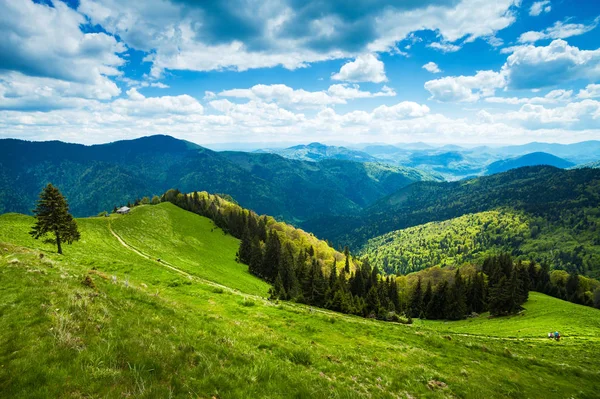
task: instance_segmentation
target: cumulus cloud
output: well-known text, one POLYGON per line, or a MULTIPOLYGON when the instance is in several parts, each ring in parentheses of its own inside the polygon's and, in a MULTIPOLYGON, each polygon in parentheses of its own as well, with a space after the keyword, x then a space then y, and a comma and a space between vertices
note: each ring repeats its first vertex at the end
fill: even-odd
POLYGON ((0 109, 9 109, 26 111, 33 110, 40 110, 44 111, 61 108, 78 107, 89 104, 93 100, 107 100, 119 95, 121 91, 113 81, 99 77, 95 84, 80 83, 44 77, 27 76, 19 72, 2 72, 0 76, 0 109))
POLYGON ((478 71, 476 75, 472 76, 453 76, 427 81, 424 86, 431 94, 430 98, 442 102, 475 102, 481 98, 494 95, 496 89, 503 88, 506 84, 505 79, 502 73, 491 71, 478 71))
POLYGON ((590 84, 585 87, 585 89, 580 90, 577 96, 578 98, 585 99, 592 98, 596 98, 600 97, 600 84, 590 84))
POLYGON ((203 114, 203 106, 194 98, 188 95, 153 97, 146 97, 138 92, 136 88, 132 88, 127 91, 128 98, 118 99, 114 101, 110 104, 110 109, 114 112, 121 115, 153 116, 162 115, 178 115, 203 114))
POLYGON ((104 33, 83 33, 80 27, 87 24, 86 18, 60 1, 53 2, 51 6, 26 0, 18 2, 7 0, 0 0, 0 33, 2 37, 0 41, 0 109, 29 110, 47 111, 52 109, 84 106, 91 100, 107 100, 119 95, 121 91, 110 77, 121 76, 120 68, 125 62, 121 55, 127 48, 111 36, 104 33))
POLYGON ((220 96, 227 97, 244 98, 258 101, 271 102, 275 102, 281 105, 299 108, 304 108, 323 107, 338 104, 346 104, 347 100, 351 100, 361 98, 384 97, 396 96, 396 92, 385 85, 380 92, 361 91, 359 85, 339 84, 331 85, 327 90, 317 91, 307 91, 303 89, 295 89, 283 84, 266 85, 260 84, 247 89, 235 89, 225 90, 219 93, 220 96))
POLYGON ((353 61, 348 62, 342 66, 339 72, 332 75, 332 79, 336 80, 354 82, 370 82, 379 83, 387 81, 384 68, 384 63, 372 54, 365 54, 359 56, 353 61))
POLYGON ((480 111, 474 119, 449 117, 431 112, 426 105, 405 101, 394 105, 377 107, 372 110, 357 110, 340 114, 328 106, 314 115, 286 110, 276 103, 252 100, 239 105, 226 99, 211 100, 204 111, 193 99, 180 96, 144 97, 133 87, 125 98, 106 103, 95 101, 89 109, 63 109, 46 112, 30 112, 0 111, 0 137, 15 137, 31 139, 58 139, 90 143, 103 142, 152 134, 167 134, 200 143, 213 143, 227 141, 247 141, 258 135, 264 140, 277 140, 284 136, 289 140, 305 141, 309 139, 366 142, 376 137, 379 141, 393 142, 422 140, 440 142, 525 142, 543 139, 560 141, 586 139, 599 132, 592 127, 598 120, 598 108, 596 102, 583 103, 567 111, 576 116, 556 121, 562 110, 556 110, 554 116, 542 120, 543 124, 535 121, 535 112, 544 114, 542 109, 523 108, 521 117, 480 111), (524 117, 525 112, 532 114, 529 118, 524 117), (81 136, 80 131, 86 131, 85 136, 81 136))
POLYGON ((491 97, 485 98, 485 101, 490 103, 505 104, 517 105, 518 104, 553 104, 568 101, 572 99, 573 90, 568 90, 559 89, 557 90, 553 90, 548 93, 543 97, 520 98, 516 97, 491 97))
POLYGON ((435 31, 444 44, 461 39, 472 41, 478 38, 489 38, 515 21, 515 10, 520 0, 496 0, 492 6, 487 0, 431 0, 400 2, 392 0, 347 2, 342 0, 278 1, 252 2, 245 1, 213 2, 150 0, 143 2, 122 2, 118 0, 81 0, 78 10, 112 34, 117 35, 130 47, 148 52, 147 61, 152 62, 152 75, 157 78, 166 70, 191 70, 202 71, 228 69, 243 70, 281 65, 289 69, 302 68, 313 62, 354 57, 368 52, 398 51, 397 44, 416 31, 425 30, 435 31))
POLYGON ((600 49, 594 50, 581 50, 576 47, 568 45, 566 41, 558 39, 553 41, 547 46, 535 46, 531 45, 518 47, 508 58, 502 69, 506 75, 509 89, 531 89, 547 87, 578 79, 595 80, 600 79, 600 49))
POLYGON ((431 73, 441 73, 442 71, 436 63, 432 62, 429 62, 421 67, 431 73))
POLYGON ((511 121, 516 121, 526 128, 532 129, 556 128, 560 127, 578 130, 583 129, 592 129, 597 127, 600 120, 600 102, 593 100, 588 99, 578 102, 572 102, 564 106, 548 108, 543 105, 535 104, 524 104, 518 111, 514 111, 492 115, 494 120, 511 121))
POLYGON ((455 52, 461 49, 461 47, 460 46, 449 43, 444 43, 434 42, 430 44, 429 43, 428 47, 438 50, 444 53, 455 52))
POLYGON ((548 0, 543 0, 545 1, 538 1, 533 3, 529 11, 529 15, 532 16, 538 16, 543 13, 547 13, 551 11, 551 7, 550 3, 552 3, 548 0))
POLYGON ((584 34, 596 28, 599 20, 597 17, 592 24, 588 25, 582 24, 568 23, 566 24, 559 21, 555 22, 552 26, 542 31, 529 31, 521 34, 518 40, 521 43, 533 43, 540 40, 549 39, 563 39, 584 34))
POLYGON ((113 37, 103 33, 83 33, 79 27, 86 24, 86 18, 59 1, 55 1, 52 7, 27 0, 17 2, 9 0, 0 0, 0 30, 2 37, 0 44, 0 65, 3 70, 16 71, 26 75, 83 83, 106 85, 107 76, 115 76, 120 74, 119 68, 125 61, 118 55, 127 49, 113 37))

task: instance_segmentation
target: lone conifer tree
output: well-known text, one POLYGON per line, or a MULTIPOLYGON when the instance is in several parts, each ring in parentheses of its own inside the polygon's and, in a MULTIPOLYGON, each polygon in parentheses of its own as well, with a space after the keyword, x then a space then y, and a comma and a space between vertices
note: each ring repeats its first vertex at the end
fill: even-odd
POLYGON ((43 237, 49 233, 54 235, 54 239, 48 237, 43 241, 49 243, 56 242, 58 254, 62 254, 62 248, 61 244, 65 242, 69 244, 80 239, 80 235, 76 223, 69 211, 68 204, 66 200, 59 190, 51 184, 48 184, 42 191, 36 207, 33 211, 37 220, 30 233, 35 239, 43 237))

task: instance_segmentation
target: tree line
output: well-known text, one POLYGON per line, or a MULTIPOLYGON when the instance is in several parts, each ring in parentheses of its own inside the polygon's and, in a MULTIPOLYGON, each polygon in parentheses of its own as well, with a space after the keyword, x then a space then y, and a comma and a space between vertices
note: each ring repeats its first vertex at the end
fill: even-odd
POLYGON ((346 313, 388 320, 400 320, 404 314, 408 318, 444 319, 453 320, 462 319, 474 313, 488 312, 496 316, 515 313, 521 310, 530 290, 534 290, 577 303, 600 307, 600 298, 584 292, 577 275, 565 273, 564 284, 553 283, 548 265, 537 265, 532 260, 525 266, 521 261, 515 262, 509 253, 486 257, 481 267, 473 274, 463 276, 458 268, 452 278, 446 278, 434 286, 430 282, 426 285, 419 280, 410 292, 408 301, 399 300, 399 288, 394 275, 383 275, 377 266, 371 264, 367 257, 360 260, 353 258, 347 246, 341 254, 326 246, 325 242, 313 238, 313 242, 323 246, 319 251, 306 240, 291 238, 298 236, 298 230, 282 223, 274 223, 274 219, 267 216, 261 216, 217 195, 202 193, 185 194, 175 190, 169 190, 159 198, 161 202, 168 201, 180 207, 211 219, 217 226, 240 240, 240 247, 237 256, 240 262, 249 265, 249 272, 272 284, 271 298, 289 300, 346 313), (294 231, 286 235, 282 230, 287 228, 294 231))

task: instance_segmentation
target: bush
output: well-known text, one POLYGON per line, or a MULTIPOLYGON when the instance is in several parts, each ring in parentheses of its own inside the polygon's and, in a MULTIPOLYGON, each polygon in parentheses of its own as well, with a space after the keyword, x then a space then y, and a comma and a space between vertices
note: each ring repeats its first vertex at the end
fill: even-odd
POLYGON ((249 299, 244 299, 241 303, 242 306, 249 307, 255 306, 255 302, 249 299))

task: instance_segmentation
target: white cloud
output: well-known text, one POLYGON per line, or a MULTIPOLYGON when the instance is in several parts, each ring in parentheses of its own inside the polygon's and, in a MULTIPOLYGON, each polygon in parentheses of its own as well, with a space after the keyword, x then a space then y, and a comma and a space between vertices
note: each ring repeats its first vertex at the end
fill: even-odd
POLYGON ((243 71, 247 69, 280 66, 290 69, 302 68, 314 62, 355 57, 361 54, 398 51, 398 43, 416 31, 427 30, 435 32, 450 49, 459 38, 467 42, 482 38, 489 39, 515 21, 515 11, 521 0, 497 0, 490 4, 488 0, 464 0, 440 3, 436 1, 408 2, 387 1, 354 4, 350 13, 347 6, 337 7, 333 1, 326 8, 319 2, 304 4, 301 8, 294 2, 265 1, 259 4, 255 2, 174 2, 162 0, 149 0, 142 2, 124 2, 117 0, 81 0, 78 10, 113 34, 119 36, 128 46, 151 53, 146 59, 152 63, 152 77, 158 77, 166 70, 193 70, 200 71, 230 69, 243 71), (318 17, 307 11, 318 7, 321 11, 318 17))
POLYGON ((506 84, 503 74, 492 71, 478 71, 475 76, 466 76, 448 77, 427 81, 424 86, 431 94, 431 99, 443 102, 475 102, 481 97, 485 97, 494 95, 496 89, 503 88, 506 84))
POLYGON ((325 108, 313 115, 286 110, 277 104, 251 100, 243 104, 237 104, 225 99, 211 101, 204 113, 194 99, 184 97, 145 97, 131 90, 128 97, 108 103, 95 102, 86 109, 63 109, 46 112, 32 112, 0 111, 0 137, 15 137, 27 139, 57 139, 90 143, 104 142, 153 134, 167 134, 200 143, 216 143, 226 141, 255 141, 258 134, 262 140, 275 141, 284 138, 289 141, 324 140, 341 140, 353 142, 366 142, 376 137, 378 141, 389 142, 414 141, 490 143, 521 143, 539 140, 574 141, 598 137, 598 104, 592 100, 564 110, 554 110, 554 115, 539 117, 534 114, 544 114, 543 109, 523 108, 521 116, 480 111, 472 118, 451 118, 431 112, 427 106, 406 101, 390 106, 381 106, 371 110, 337 113, 333 108, 325 108), (560 113, 570 113, 570 117, 560 118, 560 113))
POLYGON ((560 127, 578 130, 583 129, 590 129, 597 128, 600 118, 600 102, 593 100, 587 99, 579 102, 573 102, 561 107, 548 108, 543 105, 531 104, 524 104, 518 111, 514 111, 492 115, 494 120, 511 121, 517 122, 528 129, 556 128, 560 127))
POLYGON ((388 9, 378 18, 376 27, 380 37, 375 40, 368 46, 371 51, 386 51, 397 42, 405 38, 412 32, 420 30, 431 30, 436 32, 444 43, 452 43, 464 38, 465 42, 471 42, 478 38, 485 38, 493 36, 499 31, 509 26, 516 20, 515 11, 521 0, 498 0, 491 2, 487 0, 462 0, 453 7, 434 5, 409 11, 400 11, 392 9, 388 9))
POLYGON ((98 77, 98 81, 92 84, 66 81, 52 78, 28 76, 18 72, 5 72, 0 74, 0 109, 39 110, 47 110, 59 108, 74 107, 86 105, 92 100, 107 100, 119 95, 121 91, 111 80, 98 77))
POLYGON ((596 98, 600 97, 600 84, 588 84, 585 89, 580 90, 577 96, 578 98, 585 99, 592 98, 596 98))
POLYGON ((52 7, 27 0, 22 1, 0 0, 0 32, 2 36, 0 43, 0 64, 4 70, 20 72, 25 75, 49 78, 95 85, 107 85, 108 76, 120 75, 119 69, 125 61, 118 55, 126 50, 124 45, 116 41, 114 37, 101 33, 83 33, 79 27, 86 24, 86 18, 60 1, 55 1, 52 7))
POLYGON ((391 88, 384 85, 380 92, 374 92, 364 91, 360 90, 359 86, 355 84, 354 85, 342 84, 336 84, 330 86, 327 91, 328 94, 333 97, 348 100, 360 98, 383 97, 391 97, 396 96, 396 92, 391 88))
POLYGON ((436 63, 432 62, 428 62, 428 63, 422 66, 422 68, 427 70, 428 72, 433 73, 441 73, 442 71, 436 63))
POLYGON ((529 11, 529 15, 532 16, 538 16, 543 13, 547 13, 551 11, 551 7, 550 2, 549 0, 545 0, 543 1, 538 1, 533 3, 529 11))
POLYGON ((342 66, 339 72, 332 75, 332 79, 336 80, 354 82, 370 82, 379 83, 387 81, 384 68, 384 63, 372 54, 364 54, 357 57, 354 61, 348 62, 342 66))
POLYGON ((299 108, 306 108, 323 107, 338 104, 346 104, 347 100, 351 100, 361 98, 384 97, 395 96, 396 94, 394 90, 386 86, 383 87, 381 91, 377 92, 362 91, 358 85, 339 84, 332 85, 326 90, 313 92, 300 89, 294 89, 284 84, 264 85, 260 84, 247 89, 231 89, 220 92, 219 95, 225 97, 244 98, 258 101, 269 102, 275 102, 284 106, 299 108))
POLYGON ((391 106, 382 105, 374 109, 373 113, 374 117, 385 119, 401 119, 422 117, 429 113, 430 109, 425 105, 421 105, 414 102, 404 101, 395 105, 391 106))
POLYGON ((571 100, 573 92, 572 90, 567 90, 560 89, 556 90, 552 90, 543 97, 522 98, 512 97, 491 97, 485 98, 485 101, 490 103, 509 104, 513 105, 522 104, 554 104, 559 102, 563 102, 571 100))
POLYGON ((138 92, 136 88, 132 88, 127 91, 128 98, 118 99, 110 103, 110 109, 114 112, 121 115, 153 116, 203 114, 203 106, 195 99, 188 95, 153 97, 146 97, 138 92))
POLYGON ((205 91, 205 94, 203 98, 205 100, 209 100, 213 99, 217 97, 216 93, 215 93, 211 91, 205 91))
POLYGON ((434 42, 430 44, 429 43, 428 47, 433 48, 442 52, 447 53, 451 52, 455 52, 461 49, 461 47, 460 46, 449 43, 442 43, 434 42))
POLYGON ((535 46, 531 45, 518 47, 508 58, 502 69, 506 75, 509 88, 520 89, 530 89, 547 87, 578 79, 596 80, 600 78, 600 49, 594 50, 581 50, 576 47, 568 45, 567 42, 559 39, 553 41, 547 46, 535 46))
POLYGON ((565 24, 559 21, 558 21, 552 26, 542 31, 529 31, 521 34, 518 40, 521 43, 533 43, 540 40, 549 39, 563 39, 584 34, 596 28, 598 23, 598 19, 597 17, 591 25, 569 23, 565 24))

